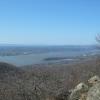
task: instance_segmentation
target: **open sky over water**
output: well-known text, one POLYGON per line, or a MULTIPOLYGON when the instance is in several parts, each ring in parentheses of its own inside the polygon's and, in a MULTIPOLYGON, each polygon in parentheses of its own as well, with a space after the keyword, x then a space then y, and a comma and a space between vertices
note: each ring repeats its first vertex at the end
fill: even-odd
POLYGON ((96 43, 95 39, 96 33, 97 35, 100 31, 100 0, 0 0, 0 44, 17 44, 36 45, 79 45, 94 44, 96 43))

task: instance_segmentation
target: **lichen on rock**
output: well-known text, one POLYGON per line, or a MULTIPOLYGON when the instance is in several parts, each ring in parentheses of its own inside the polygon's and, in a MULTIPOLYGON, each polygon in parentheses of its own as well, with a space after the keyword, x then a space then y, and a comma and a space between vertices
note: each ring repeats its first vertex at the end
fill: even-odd
POLYGON ((79 100, 82 94, 85 94, 86 91, 88 91, 88 87, 85 83, 82 83, 78 84, 75 88, 75 90, 74 88, 69 98, 69 100, 79 100))
POLYGON ((88 92, 87 99, 85 100, 100 100, 100 83, 95 84, 92 88, 90 88, 88 92))

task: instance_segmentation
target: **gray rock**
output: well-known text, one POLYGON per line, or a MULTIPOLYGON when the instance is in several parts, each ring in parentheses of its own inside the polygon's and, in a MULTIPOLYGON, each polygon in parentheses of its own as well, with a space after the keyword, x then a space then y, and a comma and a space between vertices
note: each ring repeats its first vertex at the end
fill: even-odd
POLYGON ((93 77, 88 80, 88 82, 90 85, 94 85, 99 82, 100 82, 100 80, 99 75, 98 77, 97 75, 93 77))
POLYGON ((69 98, 69 100, 79 100, 81 96, 81 94, 86 92, 87 90, 88 92, 88 86, 86 84, 82 83, 78 84, 75 88, 76 89, 73 89, 71 94, 69 98))
POLYGON ((92 88, 90 88, 87 94, 87 99, 85 100, 100 100, 100 83, 95 84, 92 88))

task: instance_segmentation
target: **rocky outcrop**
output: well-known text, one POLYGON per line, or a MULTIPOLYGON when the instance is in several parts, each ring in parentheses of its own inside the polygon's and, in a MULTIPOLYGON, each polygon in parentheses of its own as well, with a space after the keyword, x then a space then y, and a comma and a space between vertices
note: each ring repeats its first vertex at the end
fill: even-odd
POLYGON ((95 84, 92 88, 89 89, 89 90, 87 94, 88 94, 87 97, 87 99, 85 100, 100 100, 100 83, 95 84))
POLYGON ((91 86, 87 94, 87 99, 85 100, 100 100, 100 78, 97 76, 96 76, 92 77, 92 78, 88 80, 88 82, 90 85, 91 86))
POLYGON ((69 100, 79 100, 82 94, 83 95, 84 93, 84 96, 87 91, 88 91, 88 87, 85 83, 82 83, 78 84, 75 88, 74 90, 73 88, 71 95, 69 96, 69 100))
POLYGON ((99 76, 93 76, 95 77, 90 78, 87 83, 88 84, 83 83, 79 83, 75 88, 71 90, 71 93, 68 100, 100 100, 100 80, 99 76))
POLYGON ((88 80, 88 83, 93 86, 98 83, 100 82, 100 80, 99 75, 98 77, 97 75, 93 77, 88 80))

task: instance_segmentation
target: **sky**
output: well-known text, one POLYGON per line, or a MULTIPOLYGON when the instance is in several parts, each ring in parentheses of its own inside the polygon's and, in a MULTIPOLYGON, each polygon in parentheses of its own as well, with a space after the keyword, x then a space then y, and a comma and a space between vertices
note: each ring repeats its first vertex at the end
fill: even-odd
POLYGON ((100 33, 100 0, 0 0, 0 44, 17 44, 36 45, 87 45, 94 44, 96 43, 95 38, 96 34, 100 33))

